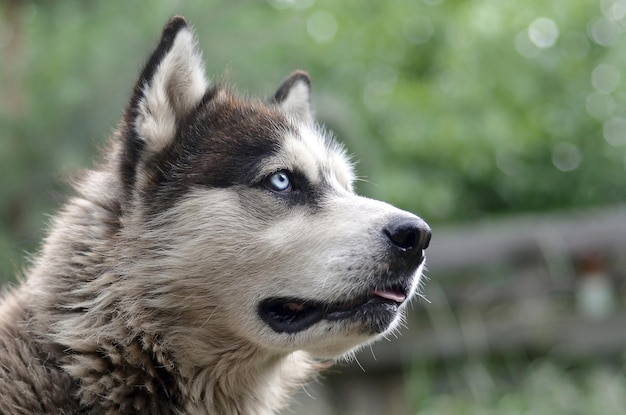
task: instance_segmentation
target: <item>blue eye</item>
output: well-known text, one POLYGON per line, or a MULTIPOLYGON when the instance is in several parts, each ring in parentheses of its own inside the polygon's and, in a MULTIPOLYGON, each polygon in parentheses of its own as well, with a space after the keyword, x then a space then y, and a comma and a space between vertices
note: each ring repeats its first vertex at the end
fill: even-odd
POLYGON ((292 190, 292 185, 290 177, 288 173, 284 171, 278 171, 267 178, 266 182, 269 188, 277 192, 288 192, 292 190))

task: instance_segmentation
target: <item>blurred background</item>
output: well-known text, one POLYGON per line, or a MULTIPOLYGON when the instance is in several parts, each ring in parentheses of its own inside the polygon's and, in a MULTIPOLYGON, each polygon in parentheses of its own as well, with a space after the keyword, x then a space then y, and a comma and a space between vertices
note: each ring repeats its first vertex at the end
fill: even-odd
POLYGON ((71 173, 88 166, 118 120, 143 62, 158 40, 162 26, 171 15, 184 14, 195 26, 210 77, 228 79, 244 94, 269 96, 284 76, 297 68, 308 70, 313 80, 313 101, 319 121, 335 132, 359 162, 359 192, 415 212, 427 220, 434 230, 423 297, 414 302, 402 332, 361 351, 352 362, 339 364, 301 393, 285 414, 625 414, 626 408, 625 346, 626 342, 626 34, 626 0, 383 0, 156 1, 2 0, 0 10, 0 283, 12 283, 40 244, 49 217, 69 193, 64 181, 71 173))

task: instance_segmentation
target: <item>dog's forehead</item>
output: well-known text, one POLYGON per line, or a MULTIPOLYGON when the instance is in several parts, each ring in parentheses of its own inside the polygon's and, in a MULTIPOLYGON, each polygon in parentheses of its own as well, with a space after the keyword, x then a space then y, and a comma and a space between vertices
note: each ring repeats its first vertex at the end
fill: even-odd
POLYGON ((339 186, 344 189, 352 191, 352 183, 354 179, 353 168, 343 148, 325 131, 320 128, 303 123, 296 123, 293 129, 288 130, 281 139, 276 155, 271 162, 277 165, 271 167, 277 168, 281 165, 290 170, 295 170, 301 172, 314 185, 325 183, 339 186))
POLYGON ((257 158, 256 170, 262 175, 285 169, 299 172, 305 176, 311 184, 317 185, 323 182, 352 191, 352 183, 354 179, 353 167, 342 146, 338 144, 330 134, 317 126, 303 122, 284 113, 274 105, 254 100, 242 100, 227 92, 218 92, 214 105, 208 107, 201 122, 204 128, 209 127, 211 139, 207 144, 224 156, 229 155, 231 165, 237 164, 245 159, 257 158))
POLYGON ((218 138, 222 137, 229 140, 230 144, 236 144, 240 148, 255 141, 267 141, 274 142, 282 132, 291 128, 290 124, 284 116, 276 109, 259 101, 240 99, 226 91, 218 91, 212 103, 204 108, 204 113, 199 118, 200 123, 218 138), (246 138, 245 142, 239 141, 246 138))

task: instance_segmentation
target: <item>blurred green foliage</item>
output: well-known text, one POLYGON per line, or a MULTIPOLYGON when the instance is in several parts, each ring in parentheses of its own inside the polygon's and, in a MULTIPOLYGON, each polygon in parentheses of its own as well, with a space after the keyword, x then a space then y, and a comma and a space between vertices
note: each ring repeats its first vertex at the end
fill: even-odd
POLYGON ((0 6, 0 280, 10 278, 23 264, 23 251, 33 252, 43 234, 44 212, 52 213, 68 192, 63 185, 65 175, 87 166, 117 121, 141 64, 157 41, 163 24, 173 14, 184 14, 194 25, 206 58, 208 75, 232 81, 242 92, 268 96, 283 77, 297 67, 310 71, 314 84, 314 100, 319 120, 332 129, 359 161, 360 191, 416 212, 431 222, 465 221, 486 215, 580 207, 620 202, 626 198, 624 179, 626 155, 626 88, 621 80, 626 61, 626 42, 622 34, 626 7, 623 0, 487 1, 438 0, 338 1, 329 0, 209 1, 29 1, 10 0, 0 6))
POLYGON ((450 371, 448 381, 437 390, 434 386, 434 380, 441 373, 436 370, 430 370, 427 361, 416 364, 407 384, 407 400, 412 403, 415 413, 422 415, 523 415, 570 415, 587 414, 622 415, 626 406, 626 372, 623 367, 596 365, 568 368, 558 363, 542 360, 528 364, 509 364, 510 375, 502 377, 502 368, 495 369, 480 361, 467 363, 450 371))

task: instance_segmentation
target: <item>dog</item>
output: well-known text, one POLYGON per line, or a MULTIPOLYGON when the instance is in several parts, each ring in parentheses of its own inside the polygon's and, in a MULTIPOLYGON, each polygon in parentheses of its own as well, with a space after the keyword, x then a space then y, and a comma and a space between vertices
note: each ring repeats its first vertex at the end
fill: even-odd
POLYGON ((270 100, 241 99, 225 85, 208 83, 194 33, 184 18, 175 16, 167 23, 159 43, 142 70, 123 115, 101 160, 75 184, 75 192, 54 219, 41 249, 18 286, 4 290, 0 305, 0 413, 18 414, 271 414, 287 405, 289 394, 338 358, 398 328, 408 301, 420 290, 425 251, 432 235, 429 226, 419 217, 381 202, 354 194, 355 171, 343 148, 314 121, 310 100, 310 78, 298 70, 285 79, 270 100))

